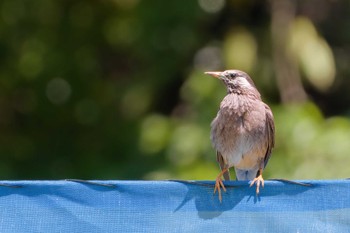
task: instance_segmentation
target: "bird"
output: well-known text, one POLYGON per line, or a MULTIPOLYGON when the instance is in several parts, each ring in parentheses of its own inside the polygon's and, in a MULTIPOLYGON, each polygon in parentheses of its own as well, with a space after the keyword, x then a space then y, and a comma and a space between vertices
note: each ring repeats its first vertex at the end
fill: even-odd
POLYGON ((218 191, 219 201, 222 203, 221 188, 226 192, 222 177, 226 180, 230 180, 230 176, 229 169, 234 167, 237 180, 251 180, 250 187, 256 184, 256 196, 260 191, 260 186, 264 187, 263 171, 268 163, 273 148, 275 143, 275 133, 274 116, 269 106, 261 100, 261 96, 253 81, 247 73, 239 70, 227 70, 225 71, 213 71, 205 72, 205 74, 212 76, 222 81, 226 87, 227 93, 220 104, 219 110, 211 125, 210 137, 212 144, 216 151, 216 158, 221 170, 215 181, 214 195, 218 191))

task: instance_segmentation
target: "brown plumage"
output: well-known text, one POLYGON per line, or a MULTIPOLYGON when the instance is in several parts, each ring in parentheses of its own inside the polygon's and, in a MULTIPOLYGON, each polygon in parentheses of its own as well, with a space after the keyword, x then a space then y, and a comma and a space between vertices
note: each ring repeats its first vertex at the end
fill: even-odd
POLYGON ((223 72, 206 72, 206 73, 223 81, 227 89, 227 94, 222 101, 217 115, 211 124, 211 140, 213 145, 217 152, 217 160, 221 168, 221 172, 216 179, 214 193, 218 191, 220 203, 221 201, 221 187, 225 192, 226 190, 220 176, 223 176, 225 180, 230 180, 229 169, 234 166, 237 180, 252 180, 251 185, 256 184, 256 192, 258 195, 260 185, 264 187, 264 181, 262 175, 264 169, 270 157, 272 148, 274 147, 274 121, 272 112, 268 105, 261 101, 261 97, 252 80, 245 72, 237 70, 228 70, 223 72))

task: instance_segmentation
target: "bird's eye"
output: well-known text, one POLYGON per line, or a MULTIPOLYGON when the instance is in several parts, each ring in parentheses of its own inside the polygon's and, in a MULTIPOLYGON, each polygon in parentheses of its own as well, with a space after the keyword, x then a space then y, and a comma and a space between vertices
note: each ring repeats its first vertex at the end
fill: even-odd
POLYGON ((236 73, 231 73, 229 74, 230 78, 235 78, 236 77, 236 73))

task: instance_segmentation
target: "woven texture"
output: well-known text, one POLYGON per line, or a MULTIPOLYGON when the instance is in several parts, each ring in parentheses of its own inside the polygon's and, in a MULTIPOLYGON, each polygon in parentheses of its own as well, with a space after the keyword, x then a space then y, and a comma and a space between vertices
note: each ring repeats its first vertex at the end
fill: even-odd
POLYGON ((227 192, 223 194, 223 202, 219 203, 217 195, 213 195, 213 182, 204 181, 94 181, 87 183, 72 181, 2 181, 1 184, 15 185, 15 187, 8 187, 0 186, 0 232, 149 232, 301 232, 350 232, 350 180, 333 180, 331 181, 299 181, 312 185, 307 186, 277 181, 267 181, 259 196, 255 196, 255 188, 249 188, 248 182, 224 182, 227 186, 227 192))

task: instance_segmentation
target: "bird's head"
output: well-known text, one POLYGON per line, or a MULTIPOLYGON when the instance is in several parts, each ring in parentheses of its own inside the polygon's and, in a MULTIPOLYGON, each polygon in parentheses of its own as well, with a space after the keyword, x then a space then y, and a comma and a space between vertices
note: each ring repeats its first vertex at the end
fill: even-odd
POLYGON ((244 72, 239 70, 225 70, 227 71, 217 72, 205 72, 205 74, 207 74, 219 79, 223 81, 227 88, 228 93, 232 93, 243 94, 249 92, 258 92, 254 83, 247 73, 244 72))

